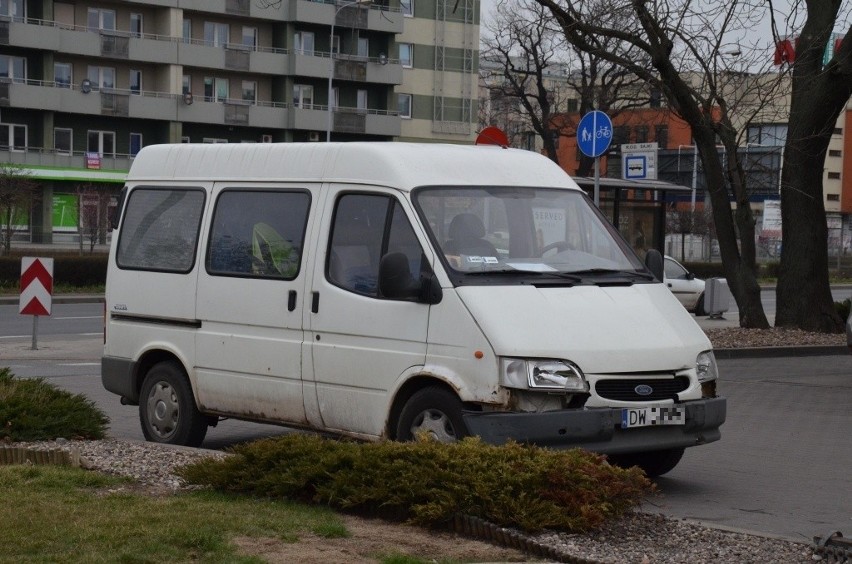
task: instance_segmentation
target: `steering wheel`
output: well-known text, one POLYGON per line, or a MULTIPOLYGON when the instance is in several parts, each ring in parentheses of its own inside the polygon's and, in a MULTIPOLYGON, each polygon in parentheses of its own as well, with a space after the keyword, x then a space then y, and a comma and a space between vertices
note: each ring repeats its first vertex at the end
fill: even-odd
POLYGON ((555 249, 559 252, 563 252, 572 248, 570 244, 566 241, 558 241, 544 246, 540 252, 540 256, 542 256, 547 252, 551 250, 555 249))

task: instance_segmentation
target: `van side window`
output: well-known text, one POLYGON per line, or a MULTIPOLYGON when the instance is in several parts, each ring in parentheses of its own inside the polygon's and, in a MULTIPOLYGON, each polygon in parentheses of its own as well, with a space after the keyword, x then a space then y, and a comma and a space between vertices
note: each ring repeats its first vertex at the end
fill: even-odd
POLYGON ((403 252, 408 258, 413 278, 419 279, 421 268, 425 263, 421 246, 400 204, 392 198, 380 195, 347 194, 341 197, 336 205, 328 256, 327 275, 332 283, 349 291, 373 297, 379 297, 378 284, 378 274, 381 257, 388 252, 403 252))
POLYGON ((181 273, 189 273, 194 266, 199 232, 205 199, 205 191, 198 189, 172 188, 137 188, 131 192, 126 207, 117 249, 117 263, 119 268, 181 273))
POLYGON ((209 273, 215 275, 272 278, 291 280, 298 276, 310 201, 309 193, 301 191, 278 191, 224 190, 218 198, 213 217, 206 266, 209 273))

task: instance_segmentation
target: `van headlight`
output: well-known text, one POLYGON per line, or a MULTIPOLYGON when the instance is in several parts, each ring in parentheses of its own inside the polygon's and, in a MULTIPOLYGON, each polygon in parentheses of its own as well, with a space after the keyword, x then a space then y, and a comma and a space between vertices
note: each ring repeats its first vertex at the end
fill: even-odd
POLYGON ((712 351, 705 351, 698 354, 696 361, 696 367, 697 378, 700 383, 712 381, 718 379, 718 370, 715 357, 712 351))
POLYGON ((541 360, 506 358, 501 358, 501 380, 504 387, 537 390, 561 391, 573 393, 581 393, 590 391, 588 385, 580 369, 571 362, 556 360, 541 360))

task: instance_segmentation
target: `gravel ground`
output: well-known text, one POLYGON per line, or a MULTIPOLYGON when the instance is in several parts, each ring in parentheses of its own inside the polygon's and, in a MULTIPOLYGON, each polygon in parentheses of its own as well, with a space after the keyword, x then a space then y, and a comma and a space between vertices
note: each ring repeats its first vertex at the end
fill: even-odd
MULTIPOLYGON (((541 545, 556 548, 574 562, 661 564, 665 563, 682 564, 763 562, 808 563, 818 560, 810 546, 785 540, 704 527, 692 523, 644 513, 640 511, 607 526, 605 530, 586 534, 545 533, 529 538, 541 545)), ((174 493, 188 488, 173 472, 175 468, 206 457, 225 457, 226 453, 108 439, 100 441, 59 441, 20 444, 29 449, 78 449, 82 467, 134 479, 140 484, 131 488, 158 495, 174 493)))
POLYGON ((763 329, 748 329, 736 328, 704 329, 715 349, 755 347, 762 347, 831 345, 846 346, 846 334, 813 333, 795 329, 783 329, 779 328, 763 329))

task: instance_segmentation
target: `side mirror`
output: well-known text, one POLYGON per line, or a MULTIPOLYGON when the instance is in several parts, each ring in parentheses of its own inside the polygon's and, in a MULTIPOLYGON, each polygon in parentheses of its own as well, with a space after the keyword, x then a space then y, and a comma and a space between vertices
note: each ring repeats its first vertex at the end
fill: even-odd
POLYGON ((692 281, 690 280, 694 280, 696 277, 694 273, 690 272, 689 271, 686 275, 686 279, 692 281))
POLYGON ((413 279, 409 266, 408 257, 402 253, 388 253, 382 257, 379 267, 379 290, 382 296, 393 299, 415 299, 420 302, 430 304, 438 304, 442 298, 442 289, 433 275, 423 277, 419 282, 413 279))
POLYGON ((647 251, 645 258, 645 265, 655 277, 658 281, 662 282, 664 278, 664 260, 662 255, 657 249, 652 249, 647 251))

